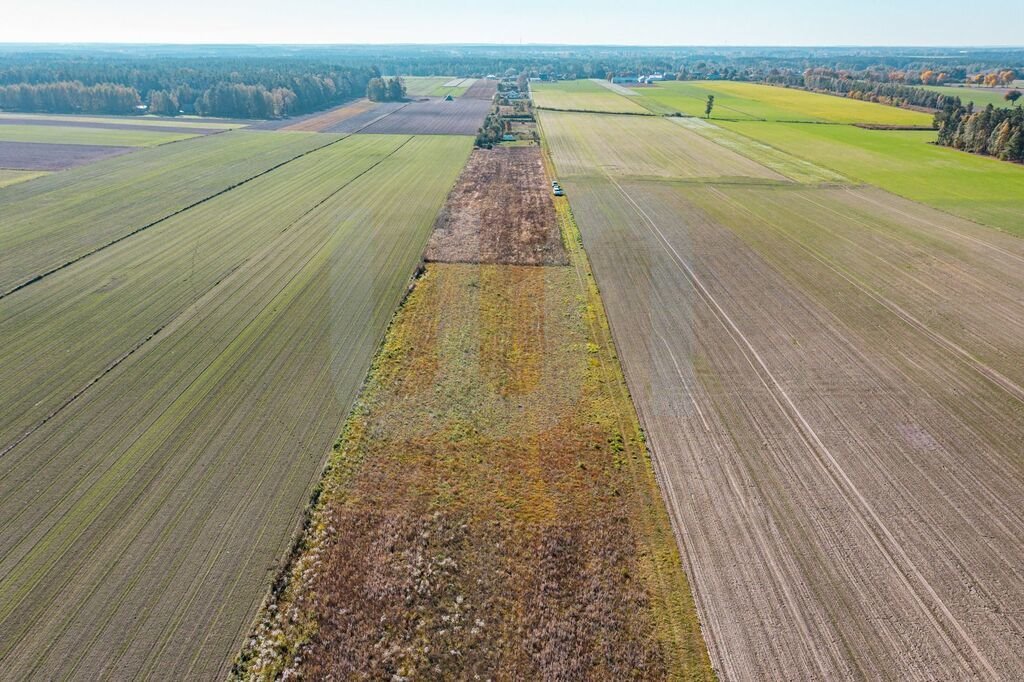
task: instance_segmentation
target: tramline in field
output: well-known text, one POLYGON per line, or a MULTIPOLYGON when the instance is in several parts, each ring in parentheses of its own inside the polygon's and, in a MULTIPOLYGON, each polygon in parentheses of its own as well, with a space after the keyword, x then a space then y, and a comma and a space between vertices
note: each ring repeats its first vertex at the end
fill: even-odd
MULTIPOLYGON (((1024 310, 1022 306, 1024 247, 1020 239, 839 176, 900 189, 978 173, 1011 185, 1024 180, 1019 167, 926 145, 925 134, 866 130, 846 126, 754 122, 711 125, 644 117, 541 112, 542 129, 570 198, 604 298, 629 384, 662 477, 716 669, 739 678, 889 677, 948 679, 970 674, 1008 678, 1024 665, 1017 637, 1006 630, 1003 615, 1021 608, 1020 590, 1005 591, 1024 555, 1019 450, 1024 394, 1024 310), (889 172, 914 145, 946 162, 911 169, 906 181, 889 172), (809 142, 842 138, 847 153, 809 142)), ((949 209, 1011 228, 1003 202, 977 195, 966 181, 949 209)), ((803 92, 842 119, 889 117, 888 108, 803 92)))

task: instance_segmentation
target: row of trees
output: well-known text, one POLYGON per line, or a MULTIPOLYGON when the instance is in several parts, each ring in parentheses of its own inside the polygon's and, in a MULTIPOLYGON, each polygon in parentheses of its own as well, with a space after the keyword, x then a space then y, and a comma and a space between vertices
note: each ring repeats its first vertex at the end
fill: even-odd
POLYGON ((897 106, 912 106, 939 109, 960 106, 960 98, 921 88, 892 82, 878 82, 856 79, 830 69, 817 68, 805 70, 803 77, 803 86, 810 90, 845 96, 851 98, 897 106))
POLYGON ((1007 161, 1024 162, 1024 108, 1019 107, 1007 108, 996 108, 990 104, 983 109, 975 111, 972 102, 965 106, 959 104, 945 108, 937 114, 935 120, 939 131, 937 144, 974 153, 993 156, 1007 161))
POLYGON ((1015 71, 1011 69, 1006 69, 985 73, 977 73, 967 78, 967 83, 983 85, 988 87, 1007 86, 1011 85, 1016 79, 1017 75, 1015 71))
POLYGON ((366 97, 372 101, 378 102, 389 101, 400 101, 404 99, 406 94, 406 86, 400 77, 388 78, 375 77, 368 82, 366 90, 366 97))

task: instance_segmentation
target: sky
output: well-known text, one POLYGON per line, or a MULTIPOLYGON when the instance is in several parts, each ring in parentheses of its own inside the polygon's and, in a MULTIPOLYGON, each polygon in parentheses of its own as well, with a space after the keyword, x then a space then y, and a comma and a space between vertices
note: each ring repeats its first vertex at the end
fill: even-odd
POLYGON ((618 0, 526 0, 498 3, 451 0, 268 0, 225 1, 205 0, 8 0, 0 13, 0 42, 255 43, 513 43, 649 45, 892 45, 1023 46, 1024 0, 861 0, 855 3, 832 0, 707 0, 657 0, 635 3, 618 0))

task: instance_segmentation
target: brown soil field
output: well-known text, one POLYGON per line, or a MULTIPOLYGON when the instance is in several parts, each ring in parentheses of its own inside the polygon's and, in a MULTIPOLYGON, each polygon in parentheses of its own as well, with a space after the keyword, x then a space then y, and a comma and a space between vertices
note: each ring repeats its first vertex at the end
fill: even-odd
POLYGON ((497 91, 498 81, 486 79, 476 79, 473 83, 460 98, 467 99, 472 99, 485 100, 490 102, 497 91))
POLYGON ((56 171, 84 165, 98 160, 137 151, 135 147, 125 147, 90 145, 37 143, 33 142, 10 142, 0 141, 0 168, 18 170, 56 171))
POLYGON ((605 303, 622 361, 674 519, 715 668, 723 679, 1016 679, 1024 666, 1024 390, 1024 242, 874 189, 644 180, 591 166, 590 174, 564 178, 605 303))
POLYGON ((253 680, 295 675, 302 679, 538 679, 569 680, 712 679, 712 674, 668 520, 589 277, 575 268, 430 263, 396 318, 336 449, 297 559, 266 610, 236 668, 236 676, 253 680))
POLYGON ((315 132, 325 132, 333 126, 352 118, 376 109, 378 104, 367 99, 362 99, 322 112, 301 118, 281 127, 280 130, 315 132))
POLYGON ((461 97, 451 101, 444 101, 439 98, 415 101, 404 106, 383 118, 362 128, 357 132, 388 134, 435 134, 476 135, 490 107, 490 101, 461 97))
POLYGON ((551 188, 545 174, 539 147, 502 147, 474 150, 436 223, 425 253, 427 261, 495 263, 526 265, 566 264, 567 260, 551 197, 551 188))

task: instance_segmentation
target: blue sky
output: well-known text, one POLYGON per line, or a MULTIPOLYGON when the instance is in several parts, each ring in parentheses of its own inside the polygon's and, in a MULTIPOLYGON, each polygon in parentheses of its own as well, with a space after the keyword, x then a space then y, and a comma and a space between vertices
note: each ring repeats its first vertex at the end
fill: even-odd
POLYGON ((212 0, 34 0, 10 0, 0 13, 0 42, 369 43, 523 43, 703 45, 1023 45, 1024 0, 865 0, 858 2, 799 0, 696 2, 656 0, 639 4, 617 0, 530 0, 496 3, 449 0, 248 0, 244 2, 216 2, 212 0))

